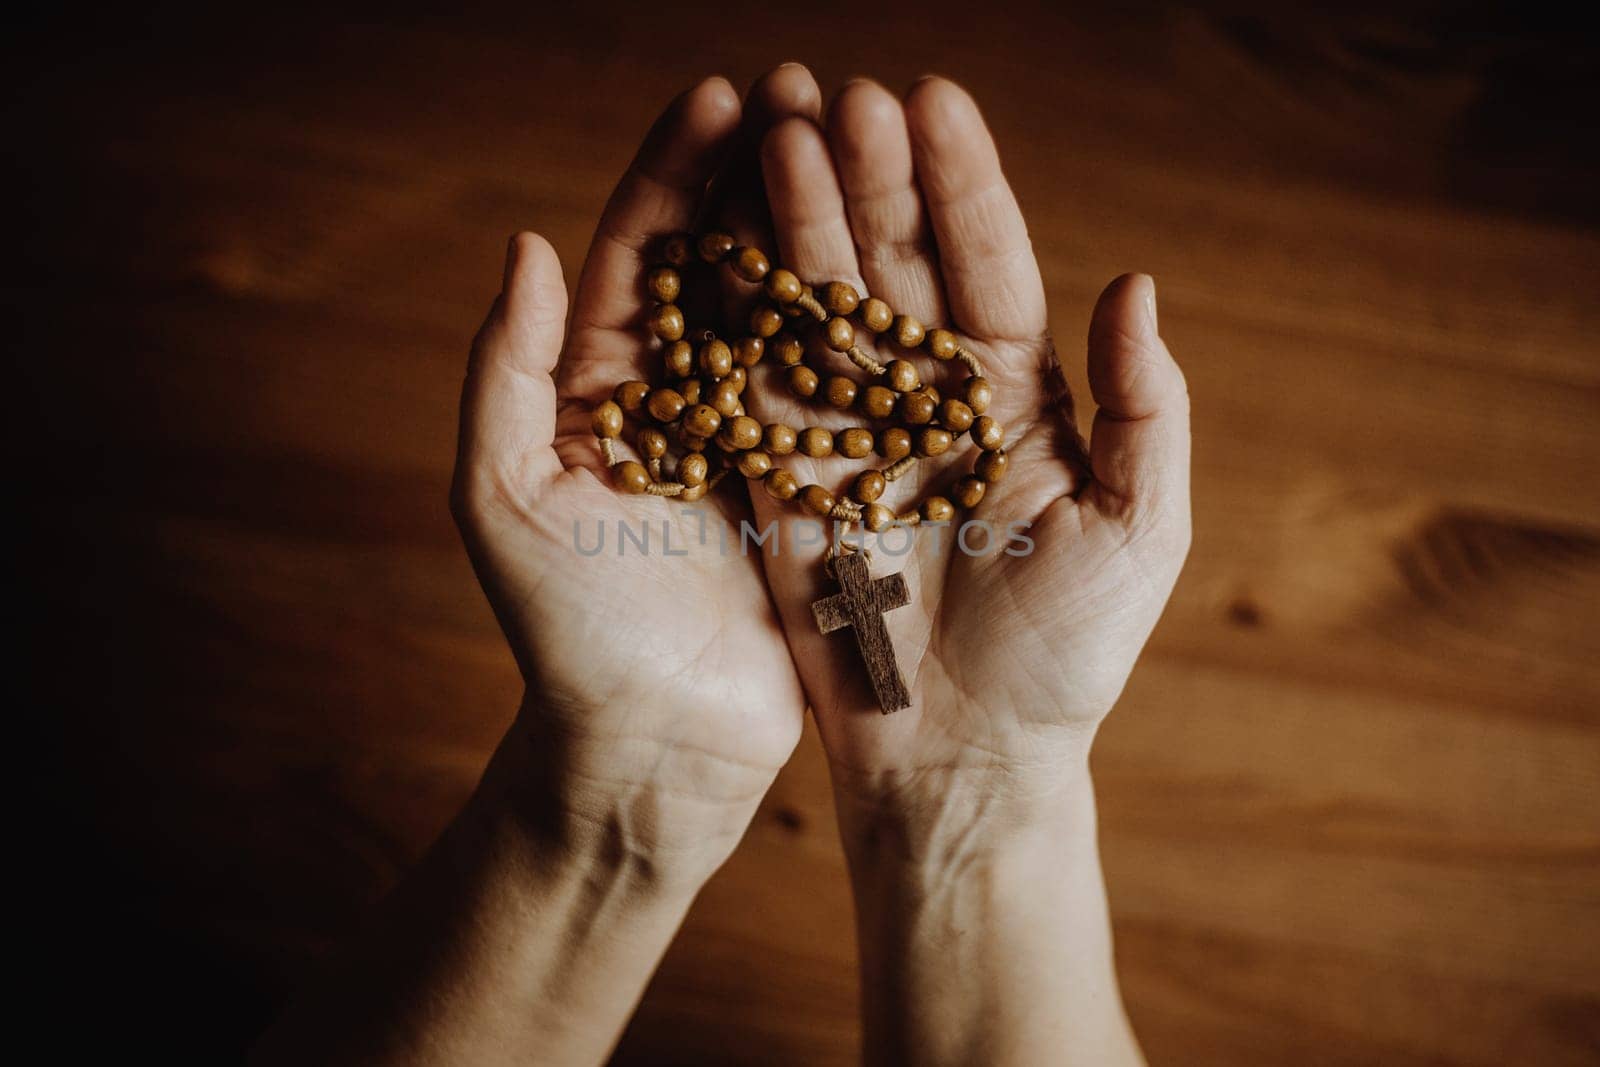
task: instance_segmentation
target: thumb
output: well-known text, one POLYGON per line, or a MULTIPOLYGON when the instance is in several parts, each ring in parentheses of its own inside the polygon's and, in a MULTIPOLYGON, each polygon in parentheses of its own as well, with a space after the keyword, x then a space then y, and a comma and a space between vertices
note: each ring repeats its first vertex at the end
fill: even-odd
POLYGON ((1188 393, 1184 377, 1159 335, 1154 281, 1148 275, 1128 274, 1115 279, 1099 298, 1091 322, 1088 346, 1088 369, 1091 392, 1099 408, 1094 421, 1090 447, 1096 497, 1132 518, 1152 519, 1179 513, 1187 519, 1190 450, 1188 393))
POLYGON ((556 392, 552 374, 562 348, 568 299, 559 260, 548 240, 526 231, 513 236, 508 249, 503 288, 473 344, 462 395, 460 430, 453 496, 458 506, 473 508, 491 500, 522 500, 563 469, 552 446, 555 424, 556 392))

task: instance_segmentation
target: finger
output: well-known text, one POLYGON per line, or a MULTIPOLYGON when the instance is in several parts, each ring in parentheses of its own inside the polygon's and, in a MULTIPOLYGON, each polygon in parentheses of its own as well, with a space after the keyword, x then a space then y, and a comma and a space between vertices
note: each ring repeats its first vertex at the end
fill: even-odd
MULTIPOLYGON (((780 262, 819 291, 828 282, 843 281, 861 292, 865 287, 858 270, 842 195, 825 139, 816 123, 793 118, 772 128, 762 147, 762 167, 780 262)), ((778 388, 775 395, 757 396, 754 409, 763 416, 798 426, 817 425, 839 430, 843 421, 860 422, 819 407, 809 408, 778 388)), ((791 455, 787 466, 803 484, 832 484, 821 470, 836 463, 791 455)), ((823 373, 855 373, 838 355, 827 353, 815 338, 808 341, 814 368, 823 373)), ((779 518, 786 537, 795 528, 790 516, 773 515, 782 508, 763 493, 752 497, 759 516, 779 518)))
POLYGON ((911 144, 904 111, 896 97, 871 79, 859 79, 848 84, 832 101, 826 134, 841 185, 861 272, 868 290, 898 310, 932 325, 948 321, 932 231, 916 184, 911 144))
POLYGON ((917 179, 931 221, 951 317, 959 330, 986 341, 1037 341, 1047 333, 1045 292, 1023 218, 1001 168, 995 145, 974 101, 963 89, 946 79, 929 77, 917 83, 907 95, 905 108, 917 179))
MULTIPOLYGON (((810 71, 798 63, 786 63, 759 77, 746 95, 741 127, 726 163, 712 184, 703 213, 701 229, 719 229, 731 234, 738 245, 756 247, 772 257, 777 252, 760 163, 761 145, 771 127, 792 116, 816 121, 821 109, 822 93, 810 71)), ((742 281, 732 270, 720 270, 724 322, 741 323, 748 319, 752 298, 759 285, 742 281)))
POLYGON ((863 288, 840 185, 824 137, 815 123, 796 118, 779 123, 768 134, 762 148, 762 168, 781 262, 810 284, 817 286, 836 279, 863 288))
POLYGON ((1190 447, 1188 395, 1184 376, 1159 336, 1154 283, 1147 275, 1129 274, 1114 280, 1101 295, 1094 312, 1089 333, 1088 367, 1091 390, 1098 407, 1089 446, 1095 482, 1091 488, 1098 500, 1149 515, 1180 510, 1187 516, 1190 447))
POLYGON ((821 90, 809 69, 799 63, 785 63, 764 74, 751 86, 745 100, 741 125, 730 158, 712 185, 705 212, 715 225, 733 234, 743 244, 750 244, 770 251, 774 249, 771 220, 767 205, 760 161, 761 146, 769 129, 791 116, 815 120, 821 115, 821 90))
POLYGON ((520 499, 562 470, 552 447, 557 399, 552 373, 561 352, 567 308, 567 293, 557 255, 547 239, 529 232, 513 236, 508 252, 501 294, 473 345, 463 392, 455 491, 471 501, 503 496, 520 499))
POLYGON ((644 368, 639 337, 644 335, 642 282, 655 242, 666 234, 691 228, 708 182, 737 127, 740 113, 739 98, 726 79, 712 76, 677 98, 656 122, 608 202, 586 260, 575 299, 572 334, 560 375, 562 396, 593 400, 626 377, 638 377, 644 368))
MULTIPOLYGON (((826 282, 843 281, 860 290, 865 288, 856 264, 854 244, 845 214, 843 197, 824 136, 814 122, 791 118, 770 130, 762 149, 762 165, 780 262, 819 291, 826 282)), ((796 419, 795 425, 816 424, 838 428, 843 417, 817 406, 803 412, 780 388, 777 396, 758 396, 755 407, 763 417, 796 419)), ((820 343, 812 341, 812 365, 820 374, 846 373, 855 378, 856 372, 840 355, 822 355, 820 343)), ((793 472, 805 482, 817 481, 819 463, 799 457, 791 457, 793 472)))

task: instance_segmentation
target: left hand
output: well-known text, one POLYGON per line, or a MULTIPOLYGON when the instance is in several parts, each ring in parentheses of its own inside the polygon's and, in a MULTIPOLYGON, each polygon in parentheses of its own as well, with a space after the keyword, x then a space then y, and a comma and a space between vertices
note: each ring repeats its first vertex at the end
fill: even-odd
MULTIPOLYGON (((690 228, 707 197, 707 183, 732 152, 717 187, 730 212, 761 198, 755 151, 765 130, 779 117, 816 114, 821 96, 807 71, 782 67, 754 85, 745 109, 728 81, 711 77, 680 96, 652 129, 607 206, 574 295, 570 329, 560 265, 548 241, 528 233, 513 239, 502 292, 474 345, 464 390, 453 506, 474 566, 525 677, 527 692, 518 721, 497 755, 488 780, 542 835, 590 854, 631 858, 693 890, 728 856, 800 734, 804 699, 757 560, 719 552, 718 542, 737 533, 748 506, 724 493, 702 500, 697 515, 672 500, 616 492, 591 430, 591 413, 625 379, 657 380, 660 357, 640 335, 650 304, 643 284, 659 234, 690 228), (649 543, 648 550, 620 545, 623 526, 649 543), (580 555, 578 540, 591 549, 603 535, 603 551, 580 555), (740 162, 753 189, 740 189, 740 162)), ((632 433, 618 443, 618 456, 636 460, 632 433)))
MULTIPOLYGON (((979 358, 995 391, 991 413, 1006 427, 1011 469, 974 510, 943 531, 916 530, 914 551, 902 558, 874 551, 874 573, 904 570, 912 601, 886 618, 913 706, 885 717, 876 708, 852 633, 819 634, 809 605, 829 591, 818 548, 797 554, 790 542, 765 564, 831 764, 847 834, 855 809, 906 818, 947 812, 964 798, 989 811, 1013 797, 1022 820, 1082 767, 1096 726, 1113 706, 1170 592, 1189 547, 1188 404, 1184 380, 1157 333, 1153 282, 1143 276, 1120 277, 1103 294, 1089 332, 1089 377, 1100 409, 1087 450, 1079 437, 1048 329, 1044 290, 1023 218, 1002 173, 994 144, 971 97, 953 83, 932 77, 915 85, 903 104, 873 82, 847 85, 830 108, 826 132, 810 121, 792 118, 768 134, 763 159, 780 261, 812 285, 843 279, 929 326, 948 325, 979 358), (968 556, 954 544, 958 524, 969 518, 987 521, 997 540, 992 555, 968 556), (1008 523, 1030 523, 1031 554, 1016 557, 999 550, 1008 523)), ((886 495, 898 512, 971 470, 972 452, 958 444, 950 460, 923 460, 886 495)), ((840 492, 861 463, 793 455, 782 461, 800 480, 840 492)), ((799 426, 820 420, 817 406, 802 408, 777 385, 755 392, 758 418, 799 426)), ((964 375, 959 366, 916 360, 947 395, 964 375)), ((758 517, 788 519, 795 511, 753 490, 758 517)))

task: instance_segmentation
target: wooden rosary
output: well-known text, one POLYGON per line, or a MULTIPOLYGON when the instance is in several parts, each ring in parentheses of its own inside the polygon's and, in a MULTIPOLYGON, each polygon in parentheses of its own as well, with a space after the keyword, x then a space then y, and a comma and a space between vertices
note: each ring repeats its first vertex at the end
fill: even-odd
POLYGON ((811 605, 822 633, 850 626, 855 632, 879 705, 886 714, 911 703, 884 625, 882 613, 910 602, 902 574, 871 580, 866 559, 841 536, 855 522, 876 533, 897 524, 946 523, 982 502, 988 485, 1003 479, 1009 462, 1002 426, 986 413, 994 393, 978 361, 948 329, 931 328, 840 281, 829 282, 816 291, 754 247, 738 246, 731 235, 713 230, 696 239, 682 233, 666 239, 661 264, 648 271, 645 284, 655 304, 649 316, 649 330, 662 344, 663 386, 627 380, 593 411, 592 427, 619 491, 699 501, 732 470, 760 482, 777 501, 796 501, 807 513, 835 522, 835 540, 826 565, 842 591, 811 605), (679 301, 687 271, 697 259, 713 268, 724 262, 739 279, 762 286, 746 335, 730 344, 710 330, 697 330, 691 343, 679 301), (789 390, 801 398, 816 399, 839 411, 854 411, 879 428, 856 426, 835 432, 821 426, 764 425, 746 414, 742 401, 752 368, 769 356, 783 367, 789 390), (898 514, 879 499, 916 461, 946 454, 962 434, 969 434, 978 449, 972 472, 956 481, 949 495, 930 495, 918 507, 898 514), (955 396, 942 397, 905 357, 882 363, 857 345, 857 325, 875 338, 884 335, 905 352, 920 349, 936 361, 958 361, 968 373, 955 396), (774 459, 797 451, 806 457, 864 459, 874 452, 887 464, 859 472, 842 498, 819 484, 802 485, 774 459), (871 377, 864 382, 843 374, 820 374, 810 365, 798 325, 809 320, 819 326, 824 343, 871 377), (616 445, 628 417, 641 424, 635 440, 641 461, 617 458, 616 445), (665 461, 672 462, 672 479, 662 477, 665 461))

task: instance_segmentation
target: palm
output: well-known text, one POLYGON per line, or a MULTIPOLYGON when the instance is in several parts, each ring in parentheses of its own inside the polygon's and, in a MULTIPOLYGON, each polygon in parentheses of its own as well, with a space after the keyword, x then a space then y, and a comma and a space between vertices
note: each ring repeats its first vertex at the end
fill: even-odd
MULTIPOLYGON (((826 590, 820 552, 787 551, 766 560, 768 576, 831 759, 847 775, 902 782, 923 774, 1051 762, 1068 746, 1081 742, 1113 703, 1172 586, 1188 537, 1186 502, 1171 492, 1158 509, 1136 505, 1129 465, 1131 438, 1172 429, 1115 425, 1097 432, 1093 457, 1079 439, 1048 335, 1042 287, 1020 215, 999 171, 992 144, 968 97, 948 82, 931 81, 914 88, 904 110, 878 86, 857 83, 834 104, 826 135, 804 123, 788 123, 769 136, 764 159, 780 259, 808 280, 847 280, 930 324, 952 323, 981 361, 997 395, 991 412, 1007 427, 1012 470, 974 513, 1002 534, 1008 523, 1025 523, 1036 548, 1028 555, 968 555, 952 544, 956 530, 920 531, 909 555, 892 557, 886 543, 875 555, 874 572, 904 571, 912 602, 886 619, 913 706, 886 719, 876 714, 857 651, 847 634, 820 635, 808 605, 826 590)), ((901 511, 969 469, 969 454, 920 463, 891 490, 891 502, 901 511)), ((788 457, 798 480, 839 488, 857 463, 788 457)), ((761 418, 843 425, 768 388, 761 418)), ((1120 320, 1131 312, 1113 299, 1099 344, 1114 360, 1136 330, 1120 320)), ((1113 409, 1128 372, 1126 358, 1101 378, 1113 409)), ((754 504, 763 519, 782 517, 779 506, 758 493, 754 504)), ((962 371, 930 367, 936 387, 953 385, 962 371)), ((1173 453, 1160 458, 1168 467, 1187 458, 1173 453)), ((1182 483, 1175 469, 1163 491, 1182 483)))
POLYGON ((528 511, 507 525, 485 568, 485 583, 549 713, 563 718, 565 729, 598 739, 628 738, 638 746, 639 764, 630 763, 628 749, 603 772, 626 782, 683 772, 678 787, 688 791, 731 785, 757 796, 798 740, 800 697, 792 666, 757 563, 719 552, 719 538, 738 530, 724 511, 707 503, 698 516, 659 498, 623 497, 586 466, 565 470, 528 500, 528 511), (660 745, 686 754, 682 768, 659 765, 660 745), (618 544, 622 529, 649 539, 648 556, 631 540, 618 544), (695 766, 709 758, 717 764, 711 776, 695 766), (595 556, 580 556, 574 546, 575 526, 578 543, 595 556))

